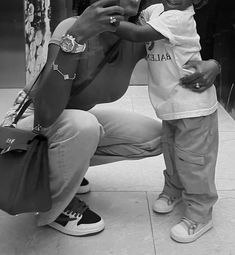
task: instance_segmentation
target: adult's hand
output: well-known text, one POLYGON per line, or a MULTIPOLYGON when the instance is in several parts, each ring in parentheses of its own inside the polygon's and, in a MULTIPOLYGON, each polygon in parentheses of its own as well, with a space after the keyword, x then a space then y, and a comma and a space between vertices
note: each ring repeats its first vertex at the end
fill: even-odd
POLYGON ((217 75, 219 74, 221 70, 220 66, 218 62, 212 59, 211 60, 203 61, 190 61, 183 67, 186 69, 194 70, 194 73, 181 78, 181 85, 184 87, 196 92, 200 93, 212 86, 215 80, 217 75))
POLYGON ((110 31, 112 32, 116 31, 118 23, 123 20, 124 10, 119 4, 119 0, 100 0, 95 2, 85 9, 83 13, 79 16, 77 20, 71 28, 66 33, 71 34, 76 38, 76 41, 81 43, 86 42, 86 40, 98 34, 106 31, 110 31))

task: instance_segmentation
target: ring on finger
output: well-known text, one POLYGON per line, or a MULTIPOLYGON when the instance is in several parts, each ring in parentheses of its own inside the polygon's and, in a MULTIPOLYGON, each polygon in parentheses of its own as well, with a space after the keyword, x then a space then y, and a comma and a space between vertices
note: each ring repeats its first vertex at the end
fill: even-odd
POLYGON ((117 21, 117 19, 115 17, 111 16, 110 15, 110 20, 109 21, 111 25, 115 24, 117 21))
POLYGON ((200 89, 201 87, 201 85, 197 82, 195 85, 196 90, 197 89, 200 89))

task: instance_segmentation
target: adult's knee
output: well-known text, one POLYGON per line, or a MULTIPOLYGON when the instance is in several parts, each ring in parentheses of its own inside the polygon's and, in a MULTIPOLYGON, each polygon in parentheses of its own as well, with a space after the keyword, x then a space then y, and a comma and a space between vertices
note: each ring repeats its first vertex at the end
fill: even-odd
POLYGON ((51 139, 54 140, 60 141, 69 139, 82 140, 89 139, 90 142, 98 144, 100 137, 102 133, 102 128, 95 116, 88 112, 77 110, 65 110, 57 120, 48 130, 50 134, 51 139))

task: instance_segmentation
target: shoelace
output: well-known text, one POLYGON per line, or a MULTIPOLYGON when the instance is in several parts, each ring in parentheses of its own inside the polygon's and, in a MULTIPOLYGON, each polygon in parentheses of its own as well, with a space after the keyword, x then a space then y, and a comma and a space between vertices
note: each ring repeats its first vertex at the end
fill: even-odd
POLYGON ((64 212, 67 214, 69 214, 75 217, 79 216, 77 215, 82 215, 88 208, 88 207, 84 202, 79 199, 75 197, 65 209, 64 212))
POLYGON ((166 200, 168 205, 170 205, 178 198, 174 197, 170 197, 167 195, 163 193, 162 192, 159 196, 159 198, 162 198, 166 200))
POLYGON ((197 227, 197 223, 187 218, 183 217, 181 220, 181 222, 183 222, 186 226, 188 231, 188 235, 190 235, 194 234, 197 227))

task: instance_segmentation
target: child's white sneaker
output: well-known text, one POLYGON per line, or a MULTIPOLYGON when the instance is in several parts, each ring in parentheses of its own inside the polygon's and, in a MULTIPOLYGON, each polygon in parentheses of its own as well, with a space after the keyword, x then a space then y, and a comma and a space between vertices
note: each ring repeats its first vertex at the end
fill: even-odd
POLYGON ((168 213, 172 211, 174 209, 175 205, 181 201, 181 197, 171 197, 163 193, 161 193, 154 203, 153 206, 153 211, 157 212, 158 213, 168 213))
POLYGON ((195 241, 197 239, 210 229, 214 226, 213 225, 212 220, 206 223, 197 223, 193 221, 186 218, 182 218, 181 221, 172 228, 170 234, 171 238, 176 241, 182 243, 187 243, 195 241))

